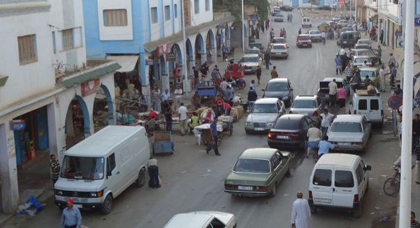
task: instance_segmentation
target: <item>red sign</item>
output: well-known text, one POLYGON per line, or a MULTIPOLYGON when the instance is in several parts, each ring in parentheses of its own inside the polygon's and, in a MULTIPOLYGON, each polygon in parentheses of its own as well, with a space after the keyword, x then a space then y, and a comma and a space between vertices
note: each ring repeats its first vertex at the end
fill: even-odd
POLYGON ((403 101, 401 96, 393 95, 395 96, 391 96, 388 100, 388 105, 391 109, 398 110, 402 105, 403 101))
POLYGON ((95 79, 81 84, 81 92, 82 96, 86 96, 90 94, 94 93, 99 89, 100 85, 100 81, 99 79, 95 79))
POLYGON ((157 46, 156 53, 157 51, 157 56, 165 55, 166 54, 171 52, 172 46, 174 44, 170 43, 167 43, 161 46, 157 46))

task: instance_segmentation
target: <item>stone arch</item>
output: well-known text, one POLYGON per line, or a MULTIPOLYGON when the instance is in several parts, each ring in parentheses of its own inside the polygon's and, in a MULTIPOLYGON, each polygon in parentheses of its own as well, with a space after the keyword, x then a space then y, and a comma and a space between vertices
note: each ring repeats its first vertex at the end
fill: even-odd
POLYGON ((206 41, 206 57, 208 62, 211 63, 216 62, 217 55, 216 54, 216 47, 215 36, 212 30, 211 29, 207 32, 206 41))
POLYGON ((205 47, 205 43, 203 37, 200 33, 198 33, 195 40, 195 48, 194 46, 195 52, 194 54, 196 63, 198 65, 204 64, 202 63, 206 62, 205 47))

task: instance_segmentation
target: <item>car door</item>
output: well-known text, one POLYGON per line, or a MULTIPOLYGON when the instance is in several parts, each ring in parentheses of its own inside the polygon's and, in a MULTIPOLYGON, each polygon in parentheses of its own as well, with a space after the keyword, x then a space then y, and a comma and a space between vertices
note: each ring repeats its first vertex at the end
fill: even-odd
POLYGON ((369 103, 369 116, 368 120, 370 121, 381 120, 382 118, 379 102, 380 102, 379 98, 375 97, 371 97, 369 103))
POLYGON ((367 171, 364 170, 364 166, 361 160, 356 169, 356 173, 358 188, 358 193, 360 197, 360 201, 363 198, 366 191, 367 185, 367 179, 368 179, 367 175, 367 171))
POLYGON ((338 207, 352 207, 353 203, 356 186, 355 180, 356 180, 354 175, 352 171, 341 168, 334 168, 334 173, 333 190, 333 204, 331 205, 338 207))
POLYGON ((319 205, 330 206, 332 205, 333 197, 332 175, 333 170, 328 168, 317 168, 314 172, 312 179, 312 189, 310 189, 312 192, 313 200, 315 205, 319 205))
POLYGON ((271 161, 273 168, 273 175, 275 175, 276 184, 277 183, 279 183, 282 178, 283 175, 282 174, 281 157, 282 157, 280 153, 278 152, 277 152, 272 156, 271 161))
POLYGON ((107 157, 106 160, 106 179, 107 177, 106 184, 107 182, 106 187, 110 189, 112 192, 114 196, 118 195, 121 190, 120 183, 119 183, 121 178, 119 174, 119 171, 117 167, 117 156, 113 153, 107 157))

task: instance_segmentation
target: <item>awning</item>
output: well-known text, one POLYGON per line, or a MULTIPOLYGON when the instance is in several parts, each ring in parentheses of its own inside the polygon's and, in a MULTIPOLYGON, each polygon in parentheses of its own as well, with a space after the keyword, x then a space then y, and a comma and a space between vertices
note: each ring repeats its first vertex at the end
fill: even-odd
POLYGON ((139 56, 137 55, 111 55, 107 56, 108 61, 109 60, 113 60, 117 62, 121 67, 121 68, 116 71, 118 72, 122 72, 122 73, 126 72, 130 72, 134 70, 139 58, 139 56))

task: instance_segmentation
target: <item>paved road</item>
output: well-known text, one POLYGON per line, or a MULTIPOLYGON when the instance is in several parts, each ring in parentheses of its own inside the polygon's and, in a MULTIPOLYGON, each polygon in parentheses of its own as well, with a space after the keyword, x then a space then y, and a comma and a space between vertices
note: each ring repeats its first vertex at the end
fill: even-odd
MULTIPOLYGON (((297 191, 302 191, 307 198, 309 176, 314 164, 312 160, 304 158, 299 150, 294 153, 292 177, 284 179, 280 184, 275 198, 251 198, 233 197, 223 192, 223 181, 231 169, 236 159, 244 149, 255 147, 267 147, 266 135, 246 135, 243 129, 245 118, 243 118, 235 124, 234 135, 224 141, 220 149, 222 156, 217 158, 214 154, 207 155, 203 146, 196 145, 192 136, 183 137, 176 135, 176 154, 172 156, 166 156, 158 157, 164 187, 157 189, 151 189, 147 187, 140 189, 131 187, 114 202, 114 209, 110 215, 104 216, 94 211, 83 211, 83 224, 89 227, 99 227, 103 228, 120 227, 161 228, 174 214, 179 213, 200 210, 214 210, 230 212, 236 215, 239 228, 285 228, 290 227, 291 206, 297 191)), ((383 130, 377 130, 372 138, 368 151, 362 155, 366 162, 372 166, 370 189, 363 206, 363 216, 359 219, 355 219, 347 212, 321 211, 312 218, 313 227, 392 227, 392 222, 376 225, 380 217, 394 212, 396 199, 387 197, 382 194, 382 184, 386 176, 393 174, 389 167, 396 158, 397 144, 393 136, 388 134, 386 125, 383 130)), ((298 29, 300 25, 300 15, 294 10, 294 23, 273 23, 277 34, 281 26, 287 29, 290 55, 289 60, 276 60, 272 63, 278 67, 280 76, 290 78, 296 94, 314 94, 317 89, 318 81, 327 76, 332 76, 334 72, 333 54, 338 50, 334 41, 327 41, 325 47, 322 43, 314 44, 312 49, 296 49, 295 44, 298 29)), ((16 219, 9 223, 6 227, 57 227, 60 218, 58 209, 52 205, 51 199, 46 209, 35 217, 28 220, 16 219)), ((259 92, 264 87, 269 77, 269 71, 264 70, 262 83, 258 88, 259 92)), ((248 81, 256 76, 246 76, 248 81)), ((314 24, 320 23, 315 20, 314 24)))

